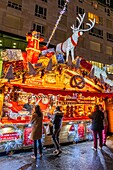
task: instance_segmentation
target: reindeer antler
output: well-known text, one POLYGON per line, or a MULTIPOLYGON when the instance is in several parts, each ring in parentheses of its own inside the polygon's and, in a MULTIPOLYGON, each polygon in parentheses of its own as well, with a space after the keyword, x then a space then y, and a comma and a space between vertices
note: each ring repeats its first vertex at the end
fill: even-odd
POLYGON ((83 32, 91 30, 94 26, 95 24, 95 17, 93 21, 90 19, 88 20, 92 23, 90 24, 91 23, 86 23, 87 27, 88 26, 90 27, 86 29, 81 29, 79 30, 83 32))
POLYGON ((71 29, 74 31, 78 31, 79 30, 81 25, 82 25, 85 15, 85 12, 81 17, 81 14, 78 14, 78 17, 76 17, 79 23, 78 27, 77 28, 73 25, 72 27, 71 25, 71 29))
POLYGON ((85 15, 85 12, 83 15, 79 14, 78 13, 78 17, 76 17, 79 23, 78 27, 77 28, 73 25, 72 27, 71 25, 71 30, 72 28, 73 32, 75 31, 79 31, 83 32, 88 31, 94 27, 95 23, 95 18, 93 21, 90 19, 88 20, 92 23, 90 24, 91 23, 86 23, 87 27, 88 26, 90 27, 86 29, 80 29, 81 24, 82 25, 85 15))

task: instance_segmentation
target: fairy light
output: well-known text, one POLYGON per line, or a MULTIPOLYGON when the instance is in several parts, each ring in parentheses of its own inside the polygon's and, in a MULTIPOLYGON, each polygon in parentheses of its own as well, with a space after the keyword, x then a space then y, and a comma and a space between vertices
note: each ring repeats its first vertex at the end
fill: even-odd
POLYGON ((57 21, 56 22, 55 26, 54 27, 51 35, 46 45, 48 47, 49 44, 57 28, 63 14, 65 13, 67 4, 69 3, 69 0, 66 0, 65 4, 64 5, 63 10, 61 11, 57 21))

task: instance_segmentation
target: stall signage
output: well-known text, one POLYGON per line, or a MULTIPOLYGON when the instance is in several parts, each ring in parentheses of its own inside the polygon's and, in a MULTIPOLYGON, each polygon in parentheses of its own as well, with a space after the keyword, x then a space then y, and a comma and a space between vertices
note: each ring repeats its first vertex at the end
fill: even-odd
POLYGON ((33 143, 33 142, 30 138, 31 133, 32 129, 31 127, 27 127, 26 129, 25 127, 24 134, 24 145, 27 146, 34 144, 33 143))
POLYGON ((11 133, 5 133, 1 135, 0 136, 0 141, 8 140, 12 140, 19 139, 20 136, 19 133, 15 132, 11 133))
POLYGON ((78 124, 78 136, 81 138, 83 138, 85 134, 84 124, 80 123, 82 124, 78 124))

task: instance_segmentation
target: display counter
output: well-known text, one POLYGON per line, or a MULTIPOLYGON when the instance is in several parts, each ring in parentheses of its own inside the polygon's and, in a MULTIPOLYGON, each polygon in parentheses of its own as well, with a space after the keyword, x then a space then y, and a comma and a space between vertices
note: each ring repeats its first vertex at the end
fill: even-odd
MULTIPOLYGON (((30 136, 32 128, 31 124, 29 122, 21 121, 21 123, 14 123, 10 121, 8 122, 10 123, 1 122, 0 125, 0 152, 6 152, 6 153, 12 150, 16 150, 32 148, 33 141, 31 139, 30 141, 30 136)), ((91 122, 90 120, 86 118, 82 120, 83 119, 66 119, 64 118, 63 120, 62 127, 60 135, 60 143, 64 143, 77 142, 87 140, 92 140, 92 133, 90 128, 91 122)), ((43 120, 43 138, 42 136, 43 145, 45 146, 53 144, 52 138, 51 134, 48 133, 49 120, 48 119, 44 119, 46 120, 43 120)))

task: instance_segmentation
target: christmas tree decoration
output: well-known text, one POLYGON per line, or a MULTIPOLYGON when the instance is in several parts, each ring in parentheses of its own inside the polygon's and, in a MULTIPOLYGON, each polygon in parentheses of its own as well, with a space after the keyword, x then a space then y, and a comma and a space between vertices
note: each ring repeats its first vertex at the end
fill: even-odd
POLYGON ((12 64, 11 64, 8 69, 7 74, 6 72, 5 78, 9 80, 8 81, 9 83, 11 79, 14 79, 13 68, 12 69, 12 64))
POLYGON ((28 62, 28 67, 30 76, 31 75, 36 75, 36 72, 34 68, 30 62, 28 62))
POLYGON ((94 78, 96 76, 94 75, 95 69, 93 68, 90 73, 89 77, 92 78, 94 78))
POLYGON ((46 71, 52 71, 52 60, 51 58, 46 68, 46 71))

